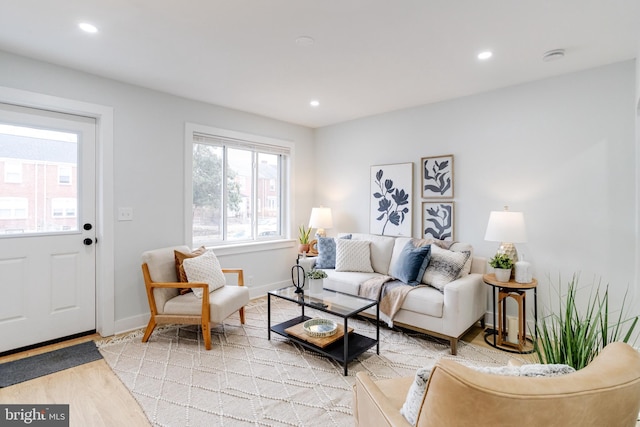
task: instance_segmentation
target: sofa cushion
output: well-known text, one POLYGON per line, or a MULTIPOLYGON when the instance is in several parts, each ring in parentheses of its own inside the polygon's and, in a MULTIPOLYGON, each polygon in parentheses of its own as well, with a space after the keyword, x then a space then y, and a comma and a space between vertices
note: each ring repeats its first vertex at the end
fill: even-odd
MULTIPOLYGON (((330 237, 319 237, 317 245, 318 251, 318 255, 316 259, 315 268, 322 269, 331 269, 335 268, 336 254, 336 244, 334 238, 330 237)), ((339 237, 342 239, 351 239, 351 235, 349 234, 339 237)))
POLYGON ((396 238, 388 236, 383 236, 359 233, 352 233, 352 239, 357 240, 366 240, 370 242, 371 261, 371 265, 374 271, 381 274, 388 275, 391 262, 391 257, 396 238))
POLYGON ((436 245, 431 245, 431 257, 423 278, 422 282, 432 286, 441 291, 444 291, 444 287, 449 283, 459 277, 461 271, 464 267, 470 255, 468 252, 456 252, 440 248, 436 245))
POLYGON ((358 295, 361 283, 362 283, 374 277, 378 277, 379 273, 351 272, 340 272, 333 270, 325 270, 328 274, 328 278, 324 279, 323 287, 327 289, 341 292, 353 295, 358 295))
MULTIPOLYGON (((507 376, 532 377, 553 377, 567 374, 575 372, 575 369, 568 365, 556 364, 526 364, 518 366, 482 367, 475 367, 471 366, 470 368, 483 373, 507 376)), ((430 375, 433 367, 423 367, 416 371, 415 378, 408 390, 406 398, 400 412, 403 416, 411 425, 415 426, 419 412, 423 403, 423 398, 430 375)))
POLYGON ((444 294, 435 288, 428 286, 421 287, 417 287, 410 292, 410 297, 406 298, 401 308, 404 311, 408 311, 437 318, 442 318, 444 311, 444 294))
MULTIPOLYGON (((207 251, 200 256, 184 259, 183 263, 183 267, 189 282, 203 282, 209 284, 209 292, 212 292, 226 284, 226 280, 218 260, 213 251, 207 251)), ((198 298, 202 298, 203 292, 203 288, 192 288, 194 295, 198 298)))
POLYGON ((431 249, 430 245, 416 247, 412 238, 404 246, 398 259, 391 266, 390 271, 390 275, 406 284, 414 286, 420 283, 429 262, 431 249))
POLYGON ((338 239, 336 242, 336 271, 374 272, 373 271, 371 264, 370 242, 363 240, 356 240, 338 239))

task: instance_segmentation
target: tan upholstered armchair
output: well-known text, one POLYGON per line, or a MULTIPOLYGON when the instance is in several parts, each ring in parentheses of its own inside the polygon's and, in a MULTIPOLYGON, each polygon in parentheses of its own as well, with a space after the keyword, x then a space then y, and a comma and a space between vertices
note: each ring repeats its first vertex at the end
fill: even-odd
MULTIPOLYGON (((564 427, 607 426, 635 426, 640 408, 640 354, 629 345, 619 342, 607 345, 598 356, 585 368, 574 373, 555 377, 508 377, 478 372, 450 360, 442 360, 436 363, 429 378, 417 421, 417 426, 445 427, 450 426, 560 426, 564 427)), ((353 404, 356 425, 364 427, 389 426, 411 426, 399 412, 414 378, 402 378, 374 381, 364 372, 358 372, 356 379, 353 404)))
POLYGON ((147 342, 157 324, 184 324, 201 325, 206 350, 211 350, 211 325, 219 324, 238 310, 241 324, 245 324, 244 307, 249 301, 249 290, 244 286, 243 269, 222 269, 222 273, 232 273, 237 274, 237 286, 231 285, 226 285, 217 289, 210 294, 208 283, 180 282, 176 264, 175 251, 185 254, 191 254, 191 249, 186 246, 176 246, 147 251, 142 254, 142 269, 151 315, 148 325, 141 342, 147 342), (193 292, 181 294, 180 290, 198 288, 203 288, 202 298, 196 297, 193 292))

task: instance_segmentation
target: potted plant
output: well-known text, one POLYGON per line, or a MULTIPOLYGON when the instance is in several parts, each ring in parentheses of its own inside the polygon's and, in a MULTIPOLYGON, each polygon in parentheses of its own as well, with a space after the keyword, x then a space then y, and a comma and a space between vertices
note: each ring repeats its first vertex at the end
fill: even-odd
POLYGON ((501 254, 499 253, 489 260, 489 265, 495 269, 495 275, 497 280, 501 282, 508 282, 511 275, 511 271, 513 267, 513 260, 506 254, 501 254))
POLYGON ((299 253, 305 253, 309 252, 310 240, 309 241, 310 236, 311 228, 306 228, 304 225, 300 225, 298 229, 299 235, 298 237, 300 245, 299 246, 299 253))
POLYGON ((322 270, 311 269, 310 271, 306 272, 306 276, 309 280, 309 285, 310 293, 314 294, 315 293, 320 293, 323 288, 323 280, 328 277, 327 273, 322 270))
POLYGON ((567 294, 562 296, 562 287, 558 287, 558 300, 559 306, 549 314, 541 316, 535 326, 538 338, 534 343, 534 351, 539 362, 551 364, 567 364, 578 370, 586 367, 606 345, 615 341, 622 341, 626 343, 630 340, 638 321, 639 316, 624 318, 626 312, 625 308, 626 294, 622 301, 622 305, 618 313, 614 315, 609 312, 608 285, 602 295, 599 284, 590 286, 591 292, 585 305, 580 303, 578 296, 578 279, 575 273, 568 285, 567 294))

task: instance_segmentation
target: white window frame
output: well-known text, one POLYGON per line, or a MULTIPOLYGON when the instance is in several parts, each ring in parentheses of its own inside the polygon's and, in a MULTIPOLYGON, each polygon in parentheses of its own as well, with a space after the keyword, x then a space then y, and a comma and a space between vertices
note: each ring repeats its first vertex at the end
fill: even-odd
POLYGON ((294 154, 294 144, 290 142, 263 136, 203 125, 192 123, 186 123, 185 127, 184 178, 185 186, 184 193, 185 225, 184 229, 185 241, 189 246, 193 246, 192 234, 193 230, 192 214, 193 194, 192 175, 194 134, 200 134, 219 138, 239 141, 254 146, 258 150, 262 147, 279 147, 288 152, 286 164, 284 164, 281 178, 282 182, 282 200, 281 221, 282 239, 266 240, 262 239, 242 242, 224 241, 216 242, 215 247, 219 254, 251 252, 257 250, 269 250, 282 247, 288 247, 292 245, 290 235, 292 179, 292 169, 294 154))

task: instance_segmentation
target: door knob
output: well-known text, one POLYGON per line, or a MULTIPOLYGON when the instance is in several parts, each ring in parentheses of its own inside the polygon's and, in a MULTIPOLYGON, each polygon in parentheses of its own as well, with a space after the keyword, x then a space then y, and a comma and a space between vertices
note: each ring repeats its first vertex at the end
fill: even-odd
POLYGON ((85 223, 83 226, 84 230, 88 231, 92 229, 92 224, 88 223, 85 223))
POLYGON ((85 238, 83 241, 84 245, 87 245, 88 246, 93 244, 93 240, 90 238, 85 238))

